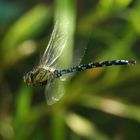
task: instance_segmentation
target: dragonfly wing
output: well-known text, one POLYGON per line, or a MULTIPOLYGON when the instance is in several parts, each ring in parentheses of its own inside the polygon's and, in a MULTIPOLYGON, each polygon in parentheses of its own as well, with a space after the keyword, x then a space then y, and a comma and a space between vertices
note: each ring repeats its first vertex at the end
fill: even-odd
MULTIPOLYGON (((84 46, 81 46, 75 49, 73 55, 72 66, 70 67, 74 66, 72 67, 80 65, 81 62, 84 56, 87 49, 87 46, 83 45, 84 46)), ((65 81, 69 80, 70 78, 74 76, 76 72, 72 72, 74 73, 65 74, 67 75, 62 75, 60 78, 60 80, 65 81)), ((65 69, 65 67, 63 67, 63 66, 62 62, 59 62, 58 60, 56 67, 55 65, 56 69, 58 64, 59 68, 60 66, 62 70, 64 68, 65 69)))
POLYGON ((42 57, 40 63, 44 65, 50 66, 54 65, 54 64, 61 54, 65 47, 67 43, 68 38, 67 31, 62 31, 62 28, 59 27, 62 26, 60 22, 61 21, 57 21, 55 25, 52 33, 51 36, 50 40, 42 57))
POLYGON ((64 93, 64 83, 63 85, 64 82, 58 79, 54 79, 53 81, 49 81, 46 86, 45 90, 45 94, 46 100, 48 105, 51 105, 55 103, 60 100, 61 96, 62 97, 64 93))
POLYGON ((83 45, 82 47, 82 45, 76 48, 75 49, 73 54, 73 58, 72 65, 75 66, 79 65, 81 62, 84 56, 87 49, 87 46, 83 45))

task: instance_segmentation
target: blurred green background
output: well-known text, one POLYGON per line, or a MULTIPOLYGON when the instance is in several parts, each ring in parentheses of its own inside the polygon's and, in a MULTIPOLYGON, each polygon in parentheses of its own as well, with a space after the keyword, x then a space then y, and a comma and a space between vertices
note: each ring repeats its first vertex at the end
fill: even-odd
MULTIPOLYGON (((20 1, 0 0, 0 140, 140 140, 140 67, 139 63, 140 59, 140 0, 85 0, 57 0, 53 1, 49 0, 28 0, 20 1), (59 102, 52 106, 47 106, 44 95, 44 87, 29 87, 24 84, 22 78, 24 74, 33 68, 38 61, 48 42, 52 31, 55 19, 57 15, 66 17, 70 22, 70 27, 67 27, 71 41, 71 46, 81 51, 81 47, 87 47, 85 55, 81 63, 86 63, 94 61, 117 59, 133 59, 137 61, 136 66, 129 66, 102 68, 80 72, 78 73, 67 83, 65 96, 59 102)), ((72 58, 72 48, 67 54, 72 58)))

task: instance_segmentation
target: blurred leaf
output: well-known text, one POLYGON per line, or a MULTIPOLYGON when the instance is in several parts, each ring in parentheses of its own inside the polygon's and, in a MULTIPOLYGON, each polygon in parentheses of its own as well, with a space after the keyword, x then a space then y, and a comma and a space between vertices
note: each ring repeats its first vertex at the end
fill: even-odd
POLYGON ((121 117, 123 117, 136 120, 136 121, 140 122, 140 107, 128 104, 126 104, 118 100, 115 100, 107 98, 95 96, 93 96, 86 95, 82 97, 83 100, 86 101, 85 100, 89 102, 84 102, 81 100, 81 104, 86 107, 89 107, 94 109, 98 109, 107 113, 115 115, 121 117))
POLYGON ((45 24, 47 23, 50 16, 49 8, 45 6, 42 4, 38 5, 37 5, 32 9, 24 15, 17 21, 15 23, 8 32, 3 40, 3 48, 4 54, 15 50, 18 44, 25 40, 29 39, 35 36, 36 36, 36 34, 41 32, 44 28, 45 24))
POLYGON ((94 126, 92 122, 91 122, 85 118, 73 113, 68 113, 70 114, 67 114, 66 118, 66 122, 69 127, 73 130, 73 132, 77 133, 77 134, 90 139, 105 140, 109 140, 109 138, 108 138, 103 134, 97 130, 95 126, 94 126))
POLYGON ((140 7, 137 8, 130 11, 130 18, 129 19, 132 24, 132 25, 137 33, 140 34, 140 25, 139 27, 140 19, 140 7))
POLYGON ((55 109, 52 114, 52 119, 51 117, 52 123, 51 122, 52 128, 51 126, 52 129, 52 140, 58 140, 58 139, 62 140, 66 140, 66 129, 64 120, 65 112, 64 108, 57 108, 57 110, 55 109))
POLYGON ((18 95, 16 99, 16 105, 14 106, 18 107, 16 109, 16 113, 15 120, 17 124, 24 123, 22 122, 27 119, 24 118, 28 117, 29 113, 30 115, 31 101, 31 96, 32 98, 31 90, 30 88, 26 86, 22 86, 20 89, 20 92, 19 90, 18 95))
POLYGON ((133 0, 122 0, 124 1, 120 0, 115 0, 114 2, 115 6, 119 8, 123 8, 129 5, 129 3, 130 5, 133 0))
POLYGON ((11 122, 11 118, 5 118, 2 120, 0 120, 0 136, 1 136, 5 139, 9 139, 13 138, 14 134, 14 132, 11 122))
MULTIPOLYGON (((4 65, 6 66, 7 65, 12 64, 17 61, 19 61, 19 57, 21 59, 26 54, 22 55, 18 52, 21 49, 17 50, 17 48, 21 47, 20 45, 23 41, 28 40, 29 40, 34 37, 38 34, 42 32, 46 25, 49 19, 51 18, 50 13, 50 8, 47 7, 42 4, 38 4, 32 9, 24 15, 17 21, 15 23, 9 30, 7 34, 5 36, 2 43, 2 49, 4 65), (20 54, 22 56, 20 56, 16 54, 20 54)), ((23 51, 25 51, 24 49, 23 51)))
POLYGON ((63 67, 67 67, 71 65, 72 61, 72 56, 74 40, 75 25, 76 19, 75 15, 76 9, 75 10, 76 6, 74 5, 76 5, 74 0, 58 0, 54 1, 56 2, 55 21, 57 21, 57 20, 61 21, 61 25, 59 27, 61 32, 63 33, 65 31, 67 34, 67 36, 65 36, 65 40, 67 40, 65 49, 64 50, 61 56, 60 57, 60 61, 61 65, 63 62, 63 67), (65 59, 66 58, 68 59, 65 59))
POLYGON ((35 51, 37 47, 35 42, 31 40, 27 40, 25 41, 19 45, 17 49, 14 51, 9 53, 11 54, 7 55, 9 54, 5 55, 3 62, 2 60, 2 62, 1 66, 3 69, 4 70, 6 68, 11 66, 22 59, 28 55, 32 54, 34 51, 35 53, 35 51))

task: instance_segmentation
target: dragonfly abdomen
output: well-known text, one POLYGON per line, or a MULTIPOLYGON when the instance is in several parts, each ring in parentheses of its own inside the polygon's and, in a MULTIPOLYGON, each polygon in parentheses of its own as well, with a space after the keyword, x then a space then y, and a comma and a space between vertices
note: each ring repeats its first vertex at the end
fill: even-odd
POLYGON ((80 71, 87 70, 85 69, 90 69, 99 67, 103 67, 117 65, 124 65, 135 64, 136 62, 132 60, 113 60, 109 61, 105 61, 92 63, 79 65, 80 66, 75 66, 67 69, 57 70, 56 71, 56 76, 55 77, 57 78, 69 73, 80 71))

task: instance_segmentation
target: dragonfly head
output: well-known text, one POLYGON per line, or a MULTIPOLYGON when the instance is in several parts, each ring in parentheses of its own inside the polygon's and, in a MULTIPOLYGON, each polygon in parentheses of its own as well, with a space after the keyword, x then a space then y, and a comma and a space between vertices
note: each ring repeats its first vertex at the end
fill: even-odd
POLYGON ((33 85, 34 83, 34 77, 33 79, 34 75, 32 71, 30 72, 29 72, 25 75, 23 77, 24 82, 28 85, 33 85))
POLYGON ((50 71, 47 70, 42 68, 37 68, 39 69, 36 69, 27 73, 23 78, 24 82, 28 85, 45 85, 50 77, 50 71))

